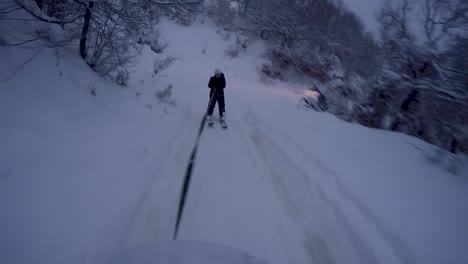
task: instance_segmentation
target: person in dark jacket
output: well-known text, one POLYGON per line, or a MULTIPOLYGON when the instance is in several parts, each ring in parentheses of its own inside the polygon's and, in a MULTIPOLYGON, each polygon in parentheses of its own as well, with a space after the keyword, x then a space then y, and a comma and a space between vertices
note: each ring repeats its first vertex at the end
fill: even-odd
POLYGON ((215 71, 215 75, 210 78, 208 86, 211 89, 210 94, 210 99, 213 98, 210 105, 209 106, 207 115, 208 121, 208 122, 212 122, 212 115, 217 101, 218 103, 219 115, 221 120, 223 120, 225 110, 224 89, 226 86, 226 81, 224 75, 220 69, 216 69, 215 71))

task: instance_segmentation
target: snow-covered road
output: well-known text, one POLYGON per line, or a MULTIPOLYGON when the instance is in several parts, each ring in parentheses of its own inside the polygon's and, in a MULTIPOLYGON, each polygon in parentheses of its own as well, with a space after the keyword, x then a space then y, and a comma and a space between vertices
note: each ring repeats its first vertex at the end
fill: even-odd
POLYGON ((168 72, 174 77, 183 72, 184 77, 176 87, 185 87, 183 98, 189 98, 185 103, 191 106, 192 117, 200 121, 209 96, 203 90, 214 67, 221 67, 225 72, 228 84, 226 91, 228 129, 223 131, 216 122, 214 129, 206 128, 202 136, 181 227, 179 238, 217 243, 242 250, 272 264, 281 263, 422 263, 457 262, 468 257, 464 253, 466 248, 463 225, 468 219, 463 201, 466 197, 466 181, 454 178, 436 166, 428 164, 423 155, 406 142, 411 141, 418 145, 428 146, 404 135, 370 129, 343 122, 328 114, 311 112, 298 106, 300 93, 281 84, 265 85, 258 82, 257 69, 261 61, 256 43, 241 58, 227 60, 222 49, 221 36, 213 34, 206 25, 190 29, 174 30, 167 27, 163 34, 172 44, 170 52, 182 54, 183 62, 168 72), (178 34, 185 35, 192 34, 192 43, 177 42, 178 34), (197 36, 200 46, 206 47, 206 54, 197 52, 197 36), (198 34, 189 33, 191 29, 198 34))
MULTIPOLYGON (((0 263, 103 263, 118 252, 151 239, 166 240, 172 239, 184 174, 208 100, 207 83, 215 68, 222 68, 227 78, 226 101, 228 129, 223 131, 217 122, 213 128, 205 128, 200 143, 178 239, 210 242, 240 250, 271 264, 296 263, 468 263, 468 177, 449 173, 439 166, 430 163, 420 149, 430 151, 431 145, 401 134, 371 129, 342 121, 327 113, 317 113, 298 105, 302 90, 289 84, 260 82, 257 70, 262 63, 263 43, 253 43, 237 58, 227 58, 224 50, 235 42, 235 36, 227 37, 228 33, 216 28, 207 21, 186 27, 163 20, 160 24, 162 40, 170 44, 163 54, 156 55, 145 47, 127 90, 120 90, 88 69, 77 56, 64 52, 44 51, 18 74, 0 86, 0 146, 0 263), (155 56, 178 58, 173 65, 158 75, 151 73, 155 56), (156 101, 154 93, 173 84, 173 105, 156 101), (89 86, 97 86, 97 96, 89 96, 89 86)), ((0 63, 1 76, 11 76, 11 65, 28 59, 30 54, 22 50, 0 49, 4 63, 0 63)))
MULTIPOLYGON (((255 86, 250 89, 231 93, 231 101, 237 103, 229 106, 228 122, 231 128, 223 130, 218 126, 206 129, 202 138, 179 238, 183 239, 214 242, 242 250, 272 263, 335 263, 345 259, 349 263, 398 263, 398 257, 392 249, 384 249, 379 257, 362 239, 347 218, 336 199, 349 202, 346 206, 361 218, 370 221, 360 210, 354 202, 360 202, 343 196, 348 194, 339 180, 339 176, 303 147, 303 143, 289 134, 288 129, 280 119, 281 113, 271 114, 276 109, 255 99, 255 86), (257 108, 260 107, 274 118, 271 123, 257 116, 257 108), (253 98, 248 100, 241 98, 253 98)), ((306 121, 303 125, 305 131, 319 125, 306 121)), ((265 98, 270 104, 279 98, 265 98)), ((263 93, 265 97, 269 97, 269 93, 263 93)))
POLYGON ((306 240, 305 231, 302 202, 310 198, 311 190, 300 166, 295 165, 281 147, 277 145, 257 127, 260 123, 248 105, 232 105, 228 117, 230 128, 225 131, 217 127, 205 131, 200 146, 198 160, 196 164, 180 235, 180 239, 208 241, 230 246, 277 263, 307 263, 312 255, 323 260, 332 258, 319 235, 309 239, 316 239, 320 248, 314 248, 321 254, 313 254, 313 248, 307 248, 307 243, 316 244, 306 240), (302 189, 290 189, 291 184, 302 189))

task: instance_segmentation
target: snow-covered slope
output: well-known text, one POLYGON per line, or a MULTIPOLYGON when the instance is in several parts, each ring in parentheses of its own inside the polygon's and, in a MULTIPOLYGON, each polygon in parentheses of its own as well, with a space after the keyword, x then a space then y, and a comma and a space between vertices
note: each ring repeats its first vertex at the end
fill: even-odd
POLYGON ((184 28, 164 20, 160 25, 161 35, 170 45, 162 55, 156 55, 145 47, 133 72, 130 87, 123 89, 100 78, 87 68, 76 55, 66 50, 43 49, 13 76, 15 69, 38 51, 29 49, 0 47, 0 147, 0 263, 102 263, 122 250, 150 239, 171 239, 184 172, 208 99, 207 81, 216 67, 223 69, 227 80, 226 94, 228 131, 216 126, 203 132, 179 238, 219 244, 243 251, 271 264, 290 263, 468 263, 468 177, 455 176, 428 162, 420 151, 408 143, 429 150, 428 144, 401 134, 381 131, 343 122, 329 114, 312 112, 297 106, 302 91, 281 83, 267 85, 260 83, 256 68, 261 64, 262 43, 252 43, 246 53, 230 60, 223 53, 235 37, 228 40, 207 21, 184 28), (153 58, 171 56, 179 58, 170 68, 155 77, 152 73, 153 58), (154 92, 173 84, 174 105, 157 102, 154 92), (95 86, 98 96, 91 96, 87 88, 95 86))
MULTIPOLYGON (((188 106, 175 107, 158 106, 154 91, 165 87, 149 84, 153 92, 138 97, 135 87, 122 88, 100 77, 90 70, 74 52, 66 49, 32 48, 28 45, 21 47, 0 47, 0 157, 0 263, 101 263, 102 258, 109 255, 127 239, 128 225, 134 220, 140 202, 145 199, 149 189, 154 185, 159 203, 150 205, 159 212, 152 219, 162 233, 158 238, 171 238, 175 215, 184 168, 180 165, 187 161, 189 149, 196 133, 192 128, 199 122, 187 120, 188 106), (91 94, 92 89, 96 89, 96 97, 91 94)), ((142 57, 152 56, 152 52, 148 49, 143 51, 142 57)), ((20 34, 13 42, 28 38, 20 34)))

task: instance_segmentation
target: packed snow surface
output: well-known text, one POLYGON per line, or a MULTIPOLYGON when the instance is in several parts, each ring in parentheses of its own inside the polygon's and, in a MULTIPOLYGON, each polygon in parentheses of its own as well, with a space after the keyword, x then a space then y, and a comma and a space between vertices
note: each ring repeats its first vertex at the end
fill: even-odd
POLYGON ((226 97, 227 130, 223 130, 216 121, 213 128, 205 128, 200 144, 178 239, 209 242, 238 250, 271 264, 296 263, 468 263, 468 176, 454 175, 427 161, 423 152, 433 148, 426 143, 402 134, 371 129, 342 121, 327 113, 317 113, 298 104, 305 88, 278 82, 260 83, 257 69, 262 63, 263 43, 255 42, 237 58, 225 57, 225 49, 235 42, 235 36, 218 29, 206 21, 184 27, 163 20, 159 26, 162 39, 170 44, 163 54, 155 54, 145 46, 131 74, 131 82, 127 88, 121 88, 93 73, 71 49, 0 47, 0 263, 104 263, 124 250, 148 240, 168 240, 172 237, 185 169, 209 98, 207 83, 215 68, 223 69, 227 80, 226 97), (174 64, 158 75, 153 75, 154 58, 176 57, 174 64), (155 95, 156 90, 163 90, 173 84, 171 99, 160 101, 155 95))

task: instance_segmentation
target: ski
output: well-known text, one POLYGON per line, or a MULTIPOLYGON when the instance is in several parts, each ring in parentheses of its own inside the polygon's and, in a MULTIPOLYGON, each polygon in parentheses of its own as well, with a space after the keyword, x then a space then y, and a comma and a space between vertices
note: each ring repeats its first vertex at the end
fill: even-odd
POLYGON ((221 126, 223 129, 227 129, 228 127, 224 119, 221 119, 220 122, 221 126))
POLYGON ((212 127, 214 125, 214 121, 213 121, 211 116, 208 116, 207 118, 207 122, 208 126, 212 127))
MULTIPOLYGON (((207 117, 207 124, 209 127, 213 127, 214 126, 214 122, 211 116, 209 117, 207 117)), ((220 123, 220 124, 223 129, 227 129, 228 127, 224 119, 222 118, 219 119, 220 123)))

